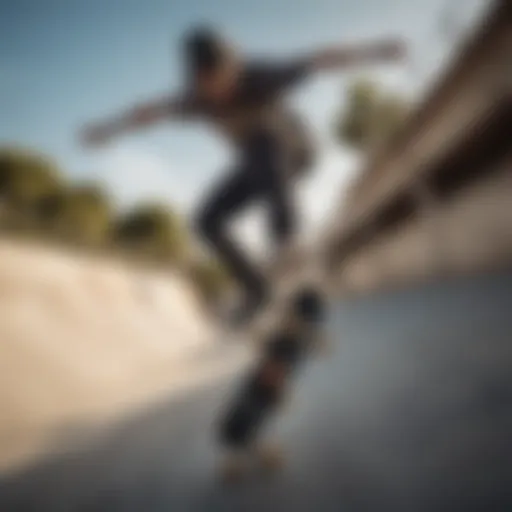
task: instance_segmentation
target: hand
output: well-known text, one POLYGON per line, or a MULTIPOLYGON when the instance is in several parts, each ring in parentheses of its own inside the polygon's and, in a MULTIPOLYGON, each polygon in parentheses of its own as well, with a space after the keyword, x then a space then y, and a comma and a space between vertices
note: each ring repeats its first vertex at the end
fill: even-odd
POLYGON ((370 53, 379 60, 386 61, 397 62, 402 61, 406 58, 407 54, 407 48, 405 42, 402 40, 397 39, 385 41, 374 46, 370 53))
POLYGON ((105 124, 103 125, 93 125, 85 127, 80 134, 80 139, 83 145, 87 147, 97 147, 103 145, 109 141, 113 135, 113 131, 110 126, 105 124))

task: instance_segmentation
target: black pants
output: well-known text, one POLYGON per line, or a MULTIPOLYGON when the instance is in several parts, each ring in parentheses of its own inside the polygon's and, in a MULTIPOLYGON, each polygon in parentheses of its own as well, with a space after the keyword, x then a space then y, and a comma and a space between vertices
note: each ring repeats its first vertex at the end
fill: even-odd
MULTIPOLYGON (((198 228, 203 237, 208 241, 236 280, 241 284, 250 297, 259 297, 267 291, 266 281, 259 271, 250 262, 230 236, 226 229, 228 221, 239 214, 241 210, 260 200, 267 204, 270 218, 270 233, 275 243, 279 246, 286 243, 290 236, 295 232, 297 220, 292 198, 294 166, 299 167, 299 161, 294 162, 286 146, 275 137, 265 134, 260 134, 252 139, 244 149, 242 161, 209 195, 199 213, 197 220, 198 228)), ((306 164, 301 161, 300 165, 306 164)))

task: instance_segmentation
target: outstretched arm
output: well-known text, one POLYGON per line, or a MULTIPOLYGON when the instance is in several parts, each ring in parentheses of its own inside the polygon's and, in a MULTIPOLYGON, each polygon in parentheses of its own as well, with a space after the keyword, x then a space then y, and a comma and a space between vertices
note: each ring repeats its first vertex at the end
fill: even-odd
POLYGON ((166 119, 185 115, 189 113, 189 106, 185 100, 177 98, 168 97, 164 97, 153 101, 138 105, 116 116, 106 120, 88 125, 81 132, 80 137, 82 142, 89 146, 96 146, 106 142, 115 137, 131 131, 147 127, 153 125, 166 119))
POLYGON ((406 56, 406 47, 403 41, 398 39, 386 39, 360 44, 344 45, 325 49, 297 58, 285 64, 278 64, 270 67, 262 88, 273 90, 282 90, 295 85, 316 72, 334 70, 341 70, 360 65, 395 62, 403 61, 406 56))
POLYGON ((308 58, 309 66, 310 71, 319 71, 341 69, 359 65, 395 62, 403 61, 406 56, 406 47, 403 41, 399 39, 387 39, 361 44, 355 44, 329 48, 316 52, 308 58))

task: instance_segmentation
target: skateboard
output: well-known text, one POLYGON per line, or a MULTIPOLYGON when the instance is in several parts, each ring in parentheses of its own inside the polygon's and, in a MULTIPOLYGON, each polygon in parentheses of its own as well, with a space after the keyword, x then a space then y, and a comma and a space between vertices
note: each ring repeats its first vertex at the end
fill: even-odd
POLYGON ((286 402, 291 382, 300 366, 322 337, 326 306, 325 297, 318 287, 306 287, 294 291, 280 310, 280 319, 273 327, 262 335, 260 356, 242 381, 221 417, 217 433, 224 457, 221 472, 222 480, 232 483, 244 475, 254 464, 265 471, 280 469, 285 461, 280 445, 262 440, 262 432, 268 420, 286 402))

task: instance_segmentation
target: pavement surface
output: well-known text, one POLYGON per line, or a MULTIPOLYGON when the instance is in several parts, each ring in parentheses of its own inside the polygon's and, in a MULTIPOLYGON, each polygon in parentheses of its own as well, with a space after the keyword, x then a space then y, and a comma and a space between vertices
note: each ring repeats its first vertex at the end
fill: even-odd
POLYGON ((281 439, 286 455, 287 466, 277 475, 257 475, 233 487, 222 486, 217 479, 218 449, 215 443, 215 422, 240 375, 218 381, 176 400, 165 400, 76 449, 49 459, 19 473, 6 476, 0 481, 0 511, 41 512, 103 511, 107 512, 214 511, 407 511, 467 511, 506 512, 512 509, 512 273, 445 282, 363 298, 344 299, 333 307, 330 328, 334 342, 329 357, 309 360, 298 379, 290 404, 269 428, 267 435, 281 439))

